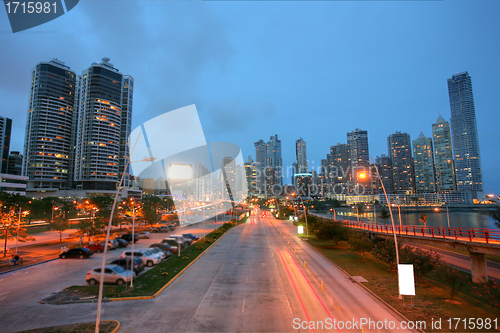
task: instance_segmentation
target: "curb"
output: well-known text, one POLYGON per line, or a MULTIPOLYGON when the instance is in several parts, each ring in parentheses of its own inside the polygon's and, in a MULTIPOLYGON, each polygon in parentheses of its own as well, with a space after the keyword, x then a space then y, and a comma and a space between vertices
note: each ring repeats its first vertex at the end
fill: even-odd
MULTIPOLYGON (((311 248, 320 255, 326 259, 330 262, 344 274, 348 277, 349 280, 355 283, 370 294, 375 299, 380 302, 386 307, 399 316, 404 320, 402 321, 410 322, 410 320, 403 315, 386 302, 376 294, 368 288, 359 282, 352 278, 353 277, 342 268, 326 256, 313 246, 307 242, 304 242, 311 248)), ((419 332, 424 333, 424 331, 419 329, 414 329, 419 332)))
POLYGON ((53 261, 60 259, 58 258, 54 258, 52 259, 51 259, 35 263, 27 265, 23 265, 17 268, 16 268, 2 272, 0 272, 0 275, 5 274, 19 270, 20 270, 38 265, 53 261))
POLYGON ((109 320, 107 321, 116 322, 117 324, 117 325, 114 330, 110 333, 116 333, 119 329, 121 325, 119 321, 115 320, 109 320))
POLYGON ((139 296, 131 297, 113 298, 109 298, 109 301, 119 301, 136 300, 153 299, 157 297, 162 292, 172 283, 187 269, 193 264, 205 255, 208 251, 213 246, 221 239, 226 235, 227 231, 221 236, 215 242, 205 249, 205 251, 185 267, 178 273, 168 282, 153 295, 149 296, 139 296))

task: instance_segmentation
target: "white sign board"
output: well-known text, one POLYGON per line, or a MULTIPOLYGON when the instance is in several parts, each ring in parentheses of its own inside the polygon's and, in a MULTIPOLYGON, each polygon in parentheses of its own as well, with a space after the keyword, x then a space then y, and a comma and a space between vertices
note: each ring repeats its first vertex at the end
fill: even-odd
POLYGON ((415 296, 415 290, 414 275, 413 264, 398 264, 399 291, 400 295, 411 295, 415 296))
POLYGON ((294 217, 295 221, 298 221, 298 217, 294 217))
POLYGON ((304 230, 303 231, 303 226, 298 226, 298 234, 303 234, 304 230))
POLYGON ((293 216, 289 216, 289 220, 292 221, 294 220, 294 217, 293 216))

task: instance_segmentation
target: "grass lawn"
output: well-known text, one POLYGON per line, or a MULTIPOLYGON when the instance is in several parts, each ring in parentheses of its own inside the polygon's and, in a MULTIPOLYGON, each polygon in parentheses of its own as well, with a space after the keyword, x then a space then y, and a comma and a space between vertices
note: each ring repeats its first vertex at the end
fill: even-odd
POLYGON ((43 232, 49 231, 52 229, 48 226, 43 226, 45 227, 36 227, 26 228, 26 233, 29 234, 35 234, 43 232))
MULTIPOLYGON (((131 289, 126 286, 104 285, 103 296, 110 298, 124 297, 145 296, 152 296, 157 292, 167 283, 171 280, 183 269, 200 255, 228 230, 232 227, 231 224, 226 224, 206 235, 206 242, 202 238, 185 249, 181 251, 181 256, 174 255, 138 277, 134 279, 134 288, 131 289)), ((79 295, 83 295, 94 296, 98 294, 99 286, 73 286, 63 291, 70 294, 77 290, 79 295)), ((244 223, 247 218, 243 218, 239 223, 244 223)))
POLYGON ((500 310, 492 308, 476 300, 470 293, 473 284, 468 284, 460 291, 464 294, 459 294, 454 301, 450 299, 448 290, 442 285, 433 280, 432 273, 416 286, 416 295, 411 302, 409 296, 405 297, 405 306, 398 296, 397 271, 389 269, 388 265, 378 260, 371 253, 366 253, 364 262, 361 255, 351 250, 348 243, 342 241, 337 247, 333 242, 327 241, 323 242, 310 235, 309 243, 317 248, 322 253, 352 276, 361 276, 368 280, 364 285, 401 313, 411 320, 425 320, 428 326, 425 331, 433 331, 430 327, 431 318, 442 318, 443 326, 441 330, 434 330, 441 332, 445 331, 470 332, 487 331, 491 332, 493 330, 464 330, 463 326, 456 329, 449 329, 447 319, 452 318, 488 318, 492 320, 500 316, 500 310))
MULTIPOLYGON (((96 325, 94 321, 93 323, 85 323, 65 325, 43 328, 25 331, 18 333, 91 333, 95 332, 96 325)), ((99 332, 106 333, 111 332, 117 327, 118 323, 114 321, 102 321, 99 326, 99 332)))

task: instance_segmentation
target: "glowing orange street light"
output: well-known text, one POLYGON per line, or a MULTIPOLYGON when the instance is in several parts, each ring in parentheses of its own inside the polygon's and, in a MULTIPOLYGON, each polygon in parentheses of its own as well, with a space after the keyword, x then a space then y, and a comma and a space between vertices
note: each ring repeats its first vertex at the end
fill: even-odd
POLYGON ((364 173, 360 173, 359 176, 360 179, 364 179, 368 176, 364 173))

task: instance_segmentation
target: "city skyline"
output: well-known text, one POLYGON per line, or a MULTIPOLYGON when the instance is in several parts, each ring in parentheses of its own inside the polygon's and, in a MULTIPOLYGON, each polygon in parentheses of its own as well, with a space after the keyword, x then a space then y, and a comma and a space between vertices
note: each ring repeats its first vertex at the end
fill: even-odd
MULTIPOLYGON (((495 113, 496 78, 500 71, 492 66, 497 47, 490 39, 500 25, 493 14, 500 5, 489 0, 479 4, 469 1, 405 3, 314 3, 306 7, 299 3, 281 4, 174 4, 167 13, 148 3, 106 3, 97 5, 87 1, 59 19, 15 36, 1 35, 8 52, 0 65, 4 76, 0 81, 1 115, 13 119, 11 151, 22 151, 26 108, 31 68, 39 62, 57 57, 73 69, 87 68, 90 62, 109 56, 118 68, 125 69, 135 78, 133 126, 166 111, 196 103, 208 141, 229 141, 237 143, 245 156, 253 153, 255 140, 278 132, 282 143, 283 165, 291 165, 295 160, 293 142, 302 134, 308 144, 308 159, 318 167, 334 143, 345 141, 345 133, 356 128, 368 130, 372 158, 387 152, 386 136, 396 131, 409 133, 416 140, 421 129, 429 138, 432 124, 440 113, 449 122, 451 117, 446 80, 456 73, 468 71, 473 80, 476 116, 480 143, 485 193, 495 192, 500 186, 500 176, 495 172, 496 152, 496 131, 494 127, 500 116, 495 113), (142 22, 149 22, 167 37, 163 46, 158 44, 142 22), (69 21, 89 27, 88 32, 63 30, 69 21), (189 26, 194 28, 181 40, 175 37, 178 29, 185 30, 189 26), (111 22, 100 13, 112 10, 118 14, 111 22), (457 25, 455 18, 467 14, 472 20, 457 25), (132 46, 130 52, 123 52, 123 34, 132 46), (268 15, 260 16, 260 6, 268 6, 268 15), (235 13, 245 11, 245 20, 238 20, 235 13), (277 21, 269 15, 280 12, 280 17, 277 21), (110 38, 102 37, 101 30, 106 29, 110 38), (457 52, 457 45, 471 45, 457 52), (288 22, 300 22, 297 28, 288 22), (184 21, 175 18, 186 14, 184 21), (133 17, 125 24, 125 17, 133 17), (345 30, 348 25, 357 28, 345 30)), ((0 30, 10 31, 7 20, 1 20, 0 30)))

